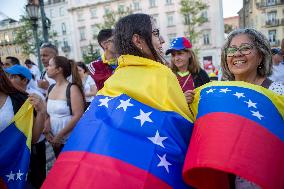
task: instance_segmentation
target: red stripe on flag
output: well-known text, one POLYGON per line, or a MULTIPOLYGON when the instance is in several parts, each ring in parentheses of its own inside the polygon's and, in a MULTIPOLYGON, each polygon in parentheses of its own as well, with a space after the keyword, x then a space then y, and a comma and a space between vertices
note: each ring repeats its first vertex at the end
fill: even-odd
POLYGON ((195 124, 183 171, 183 176, 186 182, 198 188, 204 188, 217 189, 228 188, 228 176, 225 172, 233 173, 249 180, 264 188, 273 189, 284 189, 284 142, 272 133, 257 123, 237 115, 228 113, 211 113, 199 118, 195 124))
POLYGON ((165 189, 170 189, 171 187, 161 180, 153 175, 145 171, 134 166, 117 159, 106 156, 91 153, 83 152, 62 152, 55 164, 48 175, 41 189, 61 189, 65 188, 80 189, 86 189, 90 188, 91 189, 95 188, 100 189, 114 189, 112 188, 121 189, 142 189, 146 188, 165 189))

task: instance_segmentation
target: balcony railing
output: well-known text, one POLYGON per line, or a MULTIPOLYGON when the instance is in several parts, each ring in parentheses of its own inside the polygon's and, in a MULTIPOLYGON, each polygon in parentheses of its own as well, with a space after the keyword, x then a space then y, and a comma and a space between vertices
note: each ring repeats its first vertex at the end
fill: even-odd
POLYGON ((61 48, 64 53, 70 52, 71 50, 70 46, 68 45, 66 45, 61 48))
POLYGON ((272 6, 283 5, 284 5, 284 0, 275 0, 273 3, 272 1, 268 2, 268 0, 262 0, 258 2, 256 2, 257 9, 258 8, 264 8, 272 6))
POLYGON ((280 40, 276 40, 274 41, 270 41, 271 48, 272 47, 278 47, 280 44, 280 40))
POLYGON ((265 26, 268 27, 274 27, 279 25, 279 19, 273 19, 275 20, 270 20, 266 21, 265 26))

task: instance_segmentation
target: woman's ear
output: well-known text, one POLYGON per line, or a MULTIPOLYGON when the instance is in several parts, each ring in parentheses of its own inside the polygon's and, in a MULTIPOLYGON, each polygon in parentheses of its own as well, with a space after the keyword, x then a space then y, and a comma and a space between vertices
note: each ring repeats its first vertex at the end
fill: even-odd
POLYGON ((138 34, 134 34, 132 37, 132 41, 135 46, 142 51, 143 51, 143 47, 145 42, 143 38, 141 38, 138 34))

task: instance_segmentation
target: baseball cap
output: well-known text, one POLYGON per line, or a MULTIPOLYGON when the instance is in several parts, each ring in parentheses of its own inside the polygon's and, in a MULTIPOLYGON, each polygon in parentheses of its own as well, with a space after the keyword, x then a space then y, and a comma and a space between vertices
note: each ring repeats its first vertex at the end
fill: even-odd
POLYGON ((281 49, 279 48, 273 48, 272 50, 271 48, 272 55, 281 54, 281 49))
POLYGON ((187 38, 183 37, 178 37, 174 39, 173 40, 171 43, 170 48, 166 51, 166 55, 167 55, 173 51, 176 50, 180 50, 192 48, 192 46, 190 42, 187 38))
POLYGON ((32 78, 32 75, 29 69, 23 66, 19 65, 15 65, 6 69, 4 69, 4 71, 10 74, 17 75, 21 75, 29 80, 33 79, 32 78))

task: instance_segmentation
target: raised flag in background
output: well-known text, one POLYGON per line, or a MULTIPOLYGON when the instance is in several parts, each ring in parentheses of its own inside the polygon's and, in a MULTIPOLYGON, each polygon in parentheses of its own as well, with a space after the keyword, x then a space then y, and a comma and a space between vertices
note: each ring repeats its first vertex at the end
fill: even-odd
POLYGON ((119 66, 113 76, 106 81, 105 86, 99 93, 74 129, 65 147, 48 176, 42 187, 43 189, 52 188, 113 188, 120 189, 124 188, 131 189, 158 188, 188 188, 182 180, 182 168, 192 128, 186 102, 177 80, 171 71, 164 65, 147 59, 127 55, 119 58, 119 66), (168 90, 175 89, 175 91, 168 90))
POLYGON ((284 189, 284 123, 283 119, 284 115, 284 96, 280 96, 269 90, 258 86, 242 82, 212 82, 197 89, 195 99, 191 107, 196 117, 194 128, 184 167, 183 174, 186 182, 198 188, 222 189, 229 188, 228 178, 228 173, 240 176, 255 183, 262 188, 269 189, 284 189))
POLYGON ((1 132, 0 133, 0 188, 17 189, 25 189, 26 185, 28 171, 30 158, 30 153, 32 132, 33 118, 33 107, 27 100, 14 117, 10 125, 1 132))

